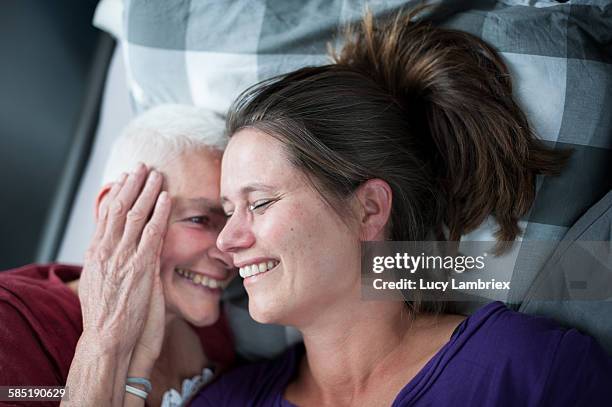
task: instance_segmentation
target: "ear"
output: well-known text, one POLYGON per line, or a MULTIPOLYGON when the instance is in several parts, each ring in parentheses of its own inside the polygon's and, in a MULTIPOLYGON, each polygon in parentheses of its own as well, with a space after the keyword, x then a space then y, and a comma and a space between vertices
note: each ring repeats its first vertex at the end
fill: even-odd
POLYGON ((94 216, 97 222, 100 212, 101 205, 113 185, 113 183, 108 183, 103 186, 99 192, 95 201, 94 216))
POLYGON ((361 238, 365 241, 372 241, 385 240, 386 226, 389 219, 392 206, 392 192, 391 188, 387 182, 380 179, 371 179, 362 184, 356 191, 356 196, 360 204, 359 213, 359 223, 361 231, 361 238))

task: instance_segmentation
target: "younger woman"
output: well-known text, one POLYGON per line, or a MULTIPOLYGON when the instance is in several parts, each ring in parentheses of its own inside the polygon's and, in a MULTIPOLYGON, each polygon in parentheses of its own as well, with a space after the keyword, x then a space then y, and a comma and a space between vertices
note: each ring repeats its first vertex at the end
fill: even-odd
POLYGON ((216 243, 220 249, 231 254, 249 295, 249 312, 259 322, 292 325, 301 330, 305 342, 275 361, 235 370, 202 390, 191 406, 390 406, 602 406, 612 402, 612 362, 593 339, 573 330, 562 329, 549 320, 514 313, 498 302, 487 305, 467 319, 457 315, 430 312, 436 304, 363 301, 360 296, 360 243, 364 241, 399 240, 425 240, 444 235, 455 241, 493 215, 499 226, 498 241, 512 241, 520 232, 517 222, 534 202, 536 174, 555 175, 563 166, 567 153, 549 149, 534 137, 523 113, 514 100, 508 71, 498 54, 484 42, 468 34, 413 21, 414 13, 383 25, 366 18, 362 29, 351 37, 334 64, 301 69, 255 86, 237 101, 229 117, 230 142, 222 160, 221 201, 229 218, 216 243))

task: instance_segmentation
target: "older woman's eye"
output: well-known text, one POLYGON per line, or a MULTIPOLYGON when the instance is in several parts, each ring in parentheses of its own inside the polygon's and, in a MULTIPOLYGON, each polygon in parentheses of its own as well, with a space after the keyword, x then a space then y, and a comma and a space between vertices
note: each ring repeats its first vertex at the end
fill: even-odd
POLYGON ((207 216, 193 216, 195 217, 190 217, 186 219, 187 222, 200 225, 208 225, 210 222, 210 218, 207 216))

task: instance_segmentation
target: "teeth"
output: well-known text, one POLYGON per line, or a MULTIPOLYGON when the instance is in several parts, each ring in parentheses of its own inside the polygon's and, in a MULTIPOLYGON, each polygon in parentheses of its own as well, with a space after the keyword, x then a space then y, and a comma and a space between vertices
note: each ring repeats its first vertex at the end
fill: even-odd
POLYGON ((188 270, 178 268, 174 270, 180 275, 190 280, 195 284, 196 284, 211 288, 220 288, 224 289, 229 284, 229 280, 225 281, 217 280, 207 276, 192 272, 188 270))
POLYGON ((239 273, 242 278, 246 278, 254 275, 260 273, 264 272, 275 267, 279 262, 275 260, 271 260, 267 262, 263 262, 256 264, 248 265, 240 268, 239 273))

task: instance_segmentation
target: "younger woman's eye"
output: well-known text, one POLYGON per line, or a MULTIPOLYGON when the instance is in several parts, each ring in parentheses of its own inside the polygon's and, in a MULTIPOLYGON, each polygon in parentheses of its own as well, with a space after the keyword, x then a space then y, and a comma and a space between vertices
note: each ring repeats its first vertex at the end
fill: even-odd
POLYGON ((262 199, 248 205, 248 209, 252 212, 257 210, 260 209, 264 209, 274 202, 274 200, 270 199, 262 199))
POLYGON ((226 219, 228 219, 232 216, 234 211, 228 207, 222 207, 223 213, 226 219))

